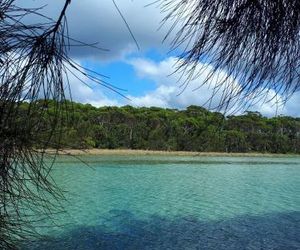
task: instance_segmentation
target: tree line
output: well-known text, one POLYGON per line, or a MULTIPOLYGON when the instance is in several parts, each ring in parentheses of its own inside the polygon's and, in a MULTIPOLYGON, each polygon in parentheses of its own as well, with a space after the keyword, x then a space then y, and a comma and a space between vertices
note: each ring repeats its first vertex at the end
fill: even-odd
MULTIPOLYGON (((81 149, 88 148, 113 149, 133 149, 156 150, 187 151, 212 152, 250 152, 273 153, 300 153, 300 118, 295 118, 288 116, 280 116, 269 118, 263 116, 258 112, 247 111, 242 115, 233 115, 225 117, 222 113, 209 111, 202 107, 192 105, 183 110, 154 107, 134 107, 130 106, 116 107, 103 107, 97 108, 89 104, 84 104, 67 101, 65 109, 59 114, 55 111, 56 102, 49 100, 38 100, 35 106, 43 110, 42 115, 36 118, 36 122, 44 128, 40 134, 36 146, 50 139, 49 145, 54 145, 58 143, 65 148, 81 149), (60 130, 49 136, 48 128, 59 115, 61 122, 60 130)), ((22 112, 27 112, 28 103, 22 103, 22 112)), ((32 117, 33 125, 35 119, 32 117)))

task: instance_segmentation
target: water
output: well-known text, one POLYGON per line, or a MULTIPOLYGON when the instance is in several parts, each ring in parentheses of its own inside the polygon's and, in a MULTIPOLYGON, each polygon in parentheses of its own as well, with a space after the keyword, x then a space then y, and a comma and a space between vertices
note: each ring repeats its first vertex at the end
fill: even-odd
POLYGON ((82 157, 89 166, 69 157, 60 157, 52 173, 54 179, 61 188, 67 191, 67 200, 64 204, 67 213, 55 215, 53 220, 62 227, 53 226, 39 229, 47 238, 33 242, 27 242, 25 249, 300 249, 300 158, 294 157, 281 158, 203 157, 174 157, 142 156, 136 157, 102 156, 100 157, 82 157))

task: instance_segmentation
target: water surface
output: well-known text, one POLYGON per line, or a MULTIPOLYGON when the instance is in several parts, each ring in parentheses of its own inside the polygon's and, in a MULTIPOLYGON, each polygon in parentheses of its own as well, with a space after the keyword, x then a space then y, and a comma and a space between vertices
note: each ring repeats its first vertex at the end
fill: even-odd
POLYGON ((25 249, 300 249, 300 180, 300 158, 294 157, 279 158, 273 157, 211 157, 141 156, 135 157, 115 156, 81 157, 89 166, 71 157, 59 157, 52 174, 57 184, 66 192, 67 201, 63 204, 67 213, 55 215, 53 219, 60 227, 47 222, 51 227, 38 229, 48 237, 39 241, 26 243, 25 249))

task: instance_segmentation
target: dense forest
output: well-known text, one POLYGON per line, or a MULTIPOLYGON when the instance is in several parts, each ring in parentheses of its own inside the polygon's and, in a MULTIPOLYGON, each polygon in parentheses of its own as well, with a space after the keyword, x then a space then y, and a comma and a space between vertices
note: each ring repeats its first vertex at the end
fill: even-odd
MULTIPOLYGON (((282 153, 300 153, 300 118, 281 116, 270 118, 265 117, 257 112, 246 112, 242 115, 235 115, 224 117, 220 112, 211 112, 199 106, 189 106, 185 110, 169 109, 154 107, 148 108, 144 107, 136 108, 131 106, 115 107, 103 107, 97 108, 90 105, 71 102, 67 102, 66 107, 60 114, 61 120, 60 130, 51 138, 53 145, 60 142, 62 147, 69 148, 141 149, 150 150, 163 150, 213 152, 259 152, 282 153)), ((53 119, 57 119, 55 102, 39 100, 36 106, 44 111, 42 116, 32 120, 43 124, 45 128, 40 137, 41 142, 47 140, 53 119)), ((27 112, 28 103, 21 103, 22 112, 27 112)), ((38 148, 39 142, 36 142, 38 148)))

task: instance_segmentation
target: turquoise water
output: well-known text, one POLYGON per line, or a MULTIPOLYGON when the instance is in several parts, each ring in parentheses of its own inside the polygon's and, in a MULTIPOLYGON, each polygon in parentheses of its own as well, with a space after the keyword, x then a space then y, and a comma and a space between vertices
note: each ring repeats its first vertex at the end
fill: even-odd
POLYGON ((294 157, 281 158, 247 157, 173 157, 141 156, 137 157, 105 156, 100 157, 82 157, 89 166, 73 158, 60 156, 53 170, 52 175, 58 186, 67 191, 64 206, 66 213, 54 215, 55 226, 49 222, 50 228, 44 227, 39 231, 48 237, 39 241, 27 243, 26 249, 300 249, 300 158, 294 157))

